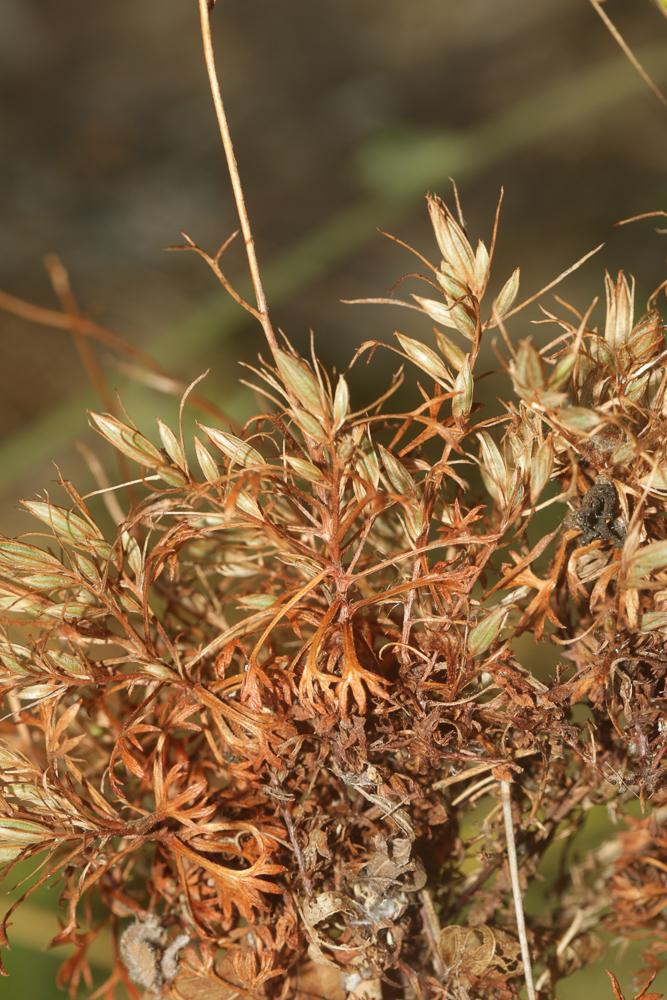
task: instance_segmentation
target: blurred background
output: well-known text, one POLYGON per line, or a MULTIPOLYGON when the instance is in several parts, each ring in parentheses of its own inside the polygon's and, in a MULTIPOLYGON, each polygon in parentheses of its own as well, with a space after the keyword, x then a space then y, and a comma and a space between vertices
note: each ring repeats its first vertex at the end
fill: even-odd
MULTIPOLYGON (((342 305, 341 298, 389 295, 396 279, 413 268, 413 259, 375 232, 381 226, 435 258, 423 196, 430 189, 449 197, 451 176, 458 182, 470 235, 488 239, 500 187, 506 189, 495 273, 498 285, 520 264, 523 298, 603 240, 606 248, 560 290, 583 308, 602 291, 602 270, 623 267, 636 274, 640 303, 664 279, 667 243, 650 222, 614 229, 616 220, 666 206, 667 114, 623 56, 586 0, 331 0, 221 0, 213 18, 222 83, 275 323, 304 351, 312 328, 324 362, 344 370, 355 348, 368 337, 389 339, 394 329, 428 334, 428 326, 400 310, 342 305)), ((147 352, 185 383, 210 368, 205 391, 231 417, 242 420, 254 404, 249 392, 238 386, 239 360, 251 361, 263 347, 261 334, 219 289, 196 256, 162 252, 183 230, 211 251, 237 226, 203 68, 195 2, 90 3, 85 0, 3 0, 0 12, 0 213, 0 290, 50 309, 59 309, 42 260, 53 251, 66 263, 81 311, 147 352)), ((54 463, 84 487, 90 478, 74 445, 90 437, 85 410, 99 405, 68 334, 0 312, 0 513, 3 533, 26 528, 15 501, 54 483, 54 463)), ((8 967, 21 978, 1 982, 0 995, 51 998, 55 957, 44 958, 41 984, 34 953, 49 939, 49 914, 37 904, 16 922, 8 967)), ((667 87, 667 20, 652 0, 608 0, 604 7, 658 84, 667 87)), ((102 352, 109 382, 138 424, 153 436, 156 413, 173 424, 178 401, 138 383, 102 352)), ((561 987, 561 999, 609 996, 603 963, 561 987)), ((379 355, 373 373, 359 365, 350 378, 358 399, 366 399, 390 374, 392 357, 379 355)), ((240 242, 225 258, 229 276, 243 287, 245 268, 240 242)), ((535 332, 527 313, 510 331, 515 339, 535 332)), ((624 964, 615 953, 610 961, 622 980, 624 964)))

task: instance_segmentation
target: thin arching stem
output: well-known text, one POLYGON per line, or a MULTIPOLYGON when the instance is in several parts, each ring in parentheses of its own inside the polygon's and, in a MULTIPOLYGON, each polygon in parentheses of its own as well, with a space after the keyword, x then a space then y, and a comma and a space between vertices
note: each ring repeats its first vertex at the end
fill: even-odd
POLYGON ((274 355, 278 348, 276 337, 271 323, 255 250, 254 240, 246 206, 235 154, 216 69, 210 24, 210 12, 208 0, 199 0, 201 32, 205 60, 214 107, 227 163, 247 256, 249 269, 255 296, 259 318, 269 345, 274 355))

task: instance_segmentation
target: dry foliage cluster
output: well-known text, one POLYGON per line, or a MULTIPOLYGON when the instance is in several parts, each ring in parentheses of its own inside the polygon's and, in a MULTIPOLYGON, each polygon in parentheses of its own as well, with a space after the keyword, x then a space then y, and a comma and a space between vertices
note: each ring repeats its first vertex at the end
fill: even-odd
MULTIPOLYGON (((667 572, 664 337, 656 308, 635 318, 633 281, 607 278, 604 329, 571 307, 542 316, 557 332, 548 348, 506 341, 514 398, 492 419, 474 402, 476 364, 482 339, 512 314, 520 280, 516 270, 489 307, 484 303, 494 242, 472 249, 461 223, 439 199, 428 201, 441 259, 424 265, 428 296, 413 296, 433 333, 423 342, 396 333, 396 350, 419 379, 414 409, 394 413, 391 402, 402 372, 381 399, 358 411, 352 408, 344 375, 332 381, 316 360, 299 358, 286 343, 254 371, 258 391, 269 403, 240 436, 203 424, 191 459, 181 430, 158 422, 160 445, 112 415, 92 415, 94 425, 145 477, 127 511, 112 492, 113 534, 67 481, 68 503, 26 501, 42 531, 0 543, 1 682, 12 717, 3 722, 1 846, 3 862, 46 853, 40 880, 62 877, 66 912, 60 940, 77 946, 61 977, 74 987, 87 974, 86 949, 101 927, 134 914, 105 997, 120 980, 156 990, 197 976, 217 978, 241 995, 296 996, 317 964, 343 972, 342 986, 356 996, 379 981, 415 997, 516 996, 522 977, 497 784, 509 780, 522 884, 530 884, 550 843, 575 835, 596 803, 617 810, 632 797, 664 807, 664 705, 667 572), (538 680, 515 641, 526 633, 561 653, 554 675, 538 680), (570 501, 571 512, 557 529, 543 536, 538 507, 570 501)), ((578 861, 528 930, 539 987, 546 989, 591 958, 603 917, 622 933, 655 934, 650 961, 658 965, 667 945, 667 843, 652 812, 620 833, 606 856, 578 861)))
MULTIPOLYGON (((667 626, 667 381, 658 289, 638 316, 632 278, 605 278, 606 314, 565 304, 540 314, 555 335, 541 350, 511 332, 519 288, 518 268, 492 299, 487 293, 495 239, 471 245, 460 212, 428 198, 438 256, 420 259, 422 293, 402 303, 424 316, 424 341, 394 335, 401 368, 385 395, 366 406, 352 405, 346 382, 270 335, 271 358, 253 369, 252 380, 266 407, 239 433, 205 423, 192 444, 184 439, 182 418, 149 437, 116 414, 94 414, 92 424, 132 466, 133 491, 108 489, 87 500, 63 479, 65 501, 25 501, 37 527, 25 537, 0 539, 0 681, 6 711, 0 760, 0 857, 7 873, 20 860, 40 856, 40 867, 25 895, 56 877, 62 885, 62 941, 74 946, 59 979, 74 994, 91 983, 86 950, 110 926, 116 946, 113 974, 94 995, 111 1000, 123 984, 130 996, 214 997, 518 998, 528 976, 521 944, 531 952, 537 996, 552 996, 557 982, 599 955, 601 930, 653 940, 646 954, 647 977, 667 959, 667 839, 659 824, 665 815, 665 638, 667 626), (626 819, 596 856, 568 856, 556 886, 518 934, 516 897, 536 882, 546 852, 558 839, 572 843, 596 805, 618 818, 637 799, 640 818, 626 819), (480 347, 500 331, 508 387, 501 411, 490 417, 476 399, 480 347), (406 374, 417 375, 412 408, 398 411, 392 400, 406 374), (535 671, 542 650, 558 648, 554 671, 535 671), (556 528, 544 534, 544 507, 560 511, 556 528)), ((190 243, 229 289, 220 260, 190 243)), ((239 299, 267 327, 267 313, 239 299)), ((358 357, 387 346, 363 344, 358 357)))

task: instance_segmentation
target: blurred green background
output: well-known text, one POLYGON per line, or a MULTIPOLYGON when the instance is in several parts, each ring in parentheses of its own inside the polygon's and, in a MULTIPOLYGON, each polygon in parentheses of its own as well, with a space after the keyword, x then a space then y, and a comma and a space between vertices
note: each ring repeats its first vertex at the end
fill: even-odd
MULTIPOLYGON (((580 306, 601 292, 601 269, 625 267, 637 275, 640 301, 664 278, 666 244, 649 223, 614 229, 615 220, 666 206, 667 114, 619 51, 586 0, 273 0, 223 0, 215 11, 214 24, 226 100, 275 322, 304 350, 312 326, 324 361, 343 369, 357 345, 369 336, 388 339, 394 329, 427 332, 405 312, 344 306, 340 299, 388 294, 396 278, 413 267, 412 260, 376 234, 376 225, 393 231, 428 255, 435 256, 422 194, 430 189, 448 196, 450 175, 457 179, 471 236, 487 238, 500 187, 506 192, 496 269, 499 283, 520 263, 523 296, 541 286, 597 243, 607 241, 602 254, 567 283, 565 294, 580 306)), ((3 0, 0 15, 1 210, 0 289, 57 309, 41 260, 55 250, 67 265, 82 309, 145 350, 186 382, 210 367, 206 393, 237 419, 252 408, 251 395, 237 386, 239 360, 252 360, 262 347, 260 332, 219 292, 204 265, 193 256, 163 254, 182 229, 211 250, 237 226, 204 76, 194 2, 94 3, 72 0, 3 0)), ((0 342, 0 511, 4 533, 26 527, 15 500, 54 483, 53 462, 83 486, 90 480, 73 443, 89 438, 84 409, 98 405, 67 335, 3 315, 0 342)), ((0 982, 0 997, 53 998, 56 958, 41 952, 54 926, 46 892, 16 917, 7 964, 14 978, 0 982)), ((659 84, 667 87, 667 21, 650 0, 609 0, 606 9, 659 84)), ((108 377, 139 424, 150 432, 156 412, 173 422, 177 402, 131 383, 112 363, 108 377)), ((561 987, 560 1000, 610 996, 602 963, 561 987)), ((387 377, 392 362, 378 354, 372 378, 366 366, 353 369, 351 386, 364 398, 387 377)), ((636 955, 620 960, 615 951, 609 959, 626 986, 636 955)), ((229 275, 242 283, 244 259, 238 246, 228 256, 229 275)), ((528 316, 510 330, 515 339, 532 332, 528 316)))

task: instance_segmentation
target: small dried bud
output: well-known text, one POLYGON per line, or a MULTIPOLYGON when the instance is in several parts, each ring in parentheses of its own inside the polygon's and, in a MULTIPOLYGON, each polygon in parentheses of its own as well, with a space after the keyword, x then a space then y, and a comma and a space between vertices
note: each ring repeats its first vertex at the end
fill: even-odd
POLYGON ((454 390, 456 394, 452 401, 452 412, 455 419, 458 423, 466 418, 470 412, 472 406, 474 383, 469 361, 468 355, 458 374, 454 384, 454 390))
POLYGON ((4 863, 17 857, 25 848, 38 845, 52 839, 52 831, 47 827, 37 822, 20 819, 6 817, 0 819, 0 863, 4 863))
POLYGON ((472 629, 468 637, 468 652, 472 657, 480 655, 488 649, 499 634, 509 611, 506 607, 498 607, 493 610, 472 629))
POLYGON ((300 358, 279 349, 276 355, 278 370, 283 381, 290 395, 294 397, 308 413, 321 419, 325 417, 326 412, 324 402, 319 384, 309 365, 300 358))
POLYGON ((198 462, 206 480, 211 483, 217 482, 220 477, 219 471, 217 465, 209 452, 199 439, 195 437, 194 442, 195 450, 198 462))
POLYGON ((633 323, 635 282, 632 278, 630 284, 623 272, 619 272, 615 284, 609 275, 605 274, 605 286, 607 306, 607 312, 604 336, 607 343, 612 349, 617 351, 626 344, 630 336, 633 323))
POLYGON ((409 359, 441 385, 451 388, 452 382, 452 376, 436 353, 430 348, 416 340, 396 332, 396 337, 409 359))
POLYGON ((233 465, 244 467, 254 467, 264 465, 264 461, 260 453, 248 443, 230 433, 206 426, 200 425, 201 429, 207 436, 211 442, 223 452, 233 465))
POLYGON ((142 434, 135 428, 128 426, 109 414, 99 414, 92 412, 90 416, 92 424, 107 441, 129 458, 141 465, 151 468, 157 469, 164 464, 164 459, 159 450, 142 434))
POLYGON ((449 267, 453 276, 463 285, 468 287, 474 291, 476 287, 475 256, 472 251, 470 244, 465 234, 446 205, 440 198, 430 196, 427 200, 429 212, 437 241, 443 260, 449 267))
POLYGON ((143 920, 138 919, 126 928, 120 939, 120 955, 133 982, 157 996, 161 994, 163 987, 174 979, 178 970, 178 954, 189 941, 189 936, 185 934, 178 935, 171 943, 167 945, 167 933, 154 914, 143 920))
POLYGON ((520 278, 520 268, 516 268, 499 293, 493 304, 493 313, 495 317, 502 318, 505 314, 509 312, 515 300, 519 290, 520 278))

